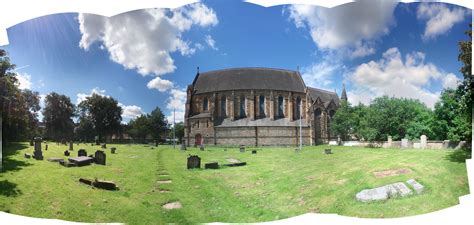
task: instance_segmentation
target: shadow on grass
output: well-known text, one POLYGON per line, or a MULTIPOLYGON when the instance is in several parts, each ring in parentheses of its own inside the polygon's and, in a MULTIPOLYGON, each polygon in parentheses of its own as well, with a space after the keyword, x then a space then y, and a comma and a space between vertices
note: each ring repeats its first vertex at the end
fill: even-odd
POLYGON ((2 180, 4 181, 0 181, 0 195, 2 195, 8 197, 14 197, 21 194, 21 192, 18 188, 17 190, 17 184, 10 182, 7 180, 2 180))
POLYGON ((21 154, 19 150, 27 149, 28 147, 29 146, 23 143, 12 143, 3 147, 3 171, 0 171, 0 174, 12 171, 17 171, 23 168, 23 167, 31 165, 32 164, 21 160, 12 159, 12 156, 19 154, 21 154))
POLYGON ((460 150, 456 150, 452 151, 449 155, 446 156, 446 160, 447 159, 452 162, 465 163, 466 163, 466 159, 471 159, 472 155, 472 151, 469 149, 462 149, 460 150))

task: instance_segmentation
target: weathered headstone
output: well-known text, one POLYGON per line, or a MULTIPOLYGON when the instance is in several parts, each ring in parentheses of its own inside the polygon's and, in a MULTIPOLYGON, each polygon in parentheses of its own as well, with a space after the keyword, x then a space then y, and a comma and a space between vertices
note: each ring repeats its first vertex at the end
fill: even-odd
POLYGON ((87 156, 87 151, 84 149, 80 149, 78 152, 78 157, 83 156, 87 156))
POLYGON ((391 148, 393 144, 392 136, 388 136, 387 144, 389 148, 391 148))
POLYGON ((409 146, 408 139, 404 138, 402 139, 401 140, 401 148, 408 148, 409 146))
POLYGON ((43 160, 43 157, 41 148, 42 138, 40 137, 35 137, 34 142, 34 158, 37 160, 43 160))
POLYGON ((72 158, 68 158, 69 162, 76 164, 78 166, 83 166, 90 165, 93 161, 94 159, 90 157, 84 156, 79 156, 81 157, 72 158))
POLYGON ((69 142, 69 149, 67 150, 72 151, 73 151, 73 142, 71 142, 73 141, 69 142))
POLYGON ((114 154, 116 153, 116 147, 112 147, 111 149, 111 153, 114 154))
POLYGON ((417 194, 421 194, 424 190, 424 186, 420 184, 416 181, 413 179, 411 179, 406 182, 407 183, 414 189, 417 194))
POLYGON ((239 149, 241 153, 242 151, 242 153, 245 152, 245 147, 242 145, 241 144, 239 149))
POLYGON ((186 149, 187 151, 186 146, 185 142, 184 141, 181 145, 181 150, 185 151, 186 149))
POLYGON ((95 139, 95 144, 98 145, 100 145, 99 136, 95 136, 94 141, 95 139))
POLYGON ((448 149, 450 144, 450 140, 444 140, 442 144, 443 148, 444 149, 448 149))
POLYGON ((34 146, 34 141, 32 140, 30 140, 30 144, 29 142, 30 146, 34 146))
POLYGON ((253 154, 257 154, 257 151, 256 150, 252 150, 251 154, 252 153, 253 154))
POLYGON ((106 149, 106 143, 105 143, 101 145, 101 148, 106 149))
POLYGON ((456 145, 455 150, 457 150, 461 149, 466 145, 466 141, 461 141, 456 145))
POLYGON ((70 156, 70 152, 67 150, 65 151, 64 152, 65 157, 66 156, 70 156))
POLYGON ((209 163, 206 163, 205 165, 205 169, 218 169, 219 167, 219 166, 217 162, 213 162, 209 163))
POLYGON ((45 149, 47 152, 48 148, 48 144, 45 145, 45 149))
POLYGON ((53 157, 52 158, 48 158, 47 161, 51 162, 55 162, 64 161, 64 159, 63 158, 53 157))
POLYGON ((104 151, 98 150, 95 153, 94 160, 96 164, 105 165, 106 165, 106 155, 104 151))
POLYGON ((26 153, 25 152, 24 157, 29 159, 30 157, 31 159, 31 154, 26 153))
POLYGON ((325 149, 324 152, 326 154, 332 154, 332 150, 330 149, 325 149))
POLYGON ((425 135, 421 135, 420 138, 420 148, 422 149, 426 149, 427 147, 427 136, 425 135))
POLYGON ((205 150, 204 145, 205 144, 201 144, 200 146, 200 150, 203 151, 205 150))
POLYGON ((404 183, 400 182, 396 183, 395 183, 371 189, 367 189, 363 190, 356 194, 356 199, 359 201, 366 202, 382 200, 385 200, 392 197, 396 197, 399 196, 404 197, 412 194, 412 190, 407 187, 404 183))
POLYGON ((187 169, 191 169, 200 168, 201 160, 201 158, 199 156, 195 155, 190 155, 187 159, 187 169))

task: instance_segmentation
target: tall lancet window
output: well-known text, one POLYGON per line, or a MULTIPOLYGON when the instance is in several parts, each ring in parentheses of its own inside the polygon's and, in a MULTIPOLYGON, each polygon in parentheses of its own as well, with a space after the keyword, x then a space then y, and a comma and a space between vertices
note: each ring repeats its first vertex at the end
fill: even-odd
POLYGON ((266 116, 265 113, 265 96, 261 95, 260 97, 259 95, 259 112, 261 118, 262 116, 262 118, 266 116))
POLYGON ((245 106, 246 102, 245 97, 243 94, 240 98, 240 116, 241 118, 245 118, 246 116, 245 110, 245 106))
POLYGON ((296 100, 296 103, 295 108, 296 106, 295 115, 295 119, 300 119, 301 113, 301 98, 298 96, 296 100))
POLYGON ((226 96, 222 96, 221 99, 221 115, 222 117, 226 117, 227 116, 226 111, 226 96))
POLYGON ((281 118, 284 117, 284 113, 283 115, 284 110, 283 101, 283 97, 280 95, 278 98, 278 114, 277 116, 281 118))
POLYGON ((203 106, 202 107, 204 112, 207 111, 208 111, 208 99, 206 98, 204 98, 203 102, 203 106))

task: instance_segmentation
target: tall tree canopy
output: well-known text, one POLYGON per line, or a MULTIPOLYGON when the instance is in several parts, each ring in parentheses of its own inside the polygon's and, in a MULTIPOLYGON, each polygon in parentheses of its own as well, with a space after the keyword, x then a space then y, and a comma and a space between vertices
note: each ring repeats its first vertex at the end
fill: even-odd
POLYGON ((106 96, 99 95, 94 93, 92 96, 86 97, 86 100, 82 101, 78 106, 79 115, 81 115, 80 119, 80 123, 85 119, 90 120, 93 126, 95 131, 99 136, 102 141, 105 136, 115 133, 119 133, 121 128, 120 124, 122 120, 121 113, 122 115, 122 109, 114 98, 106 96))
POLYGON ((46 129, 45 133, 46 137, 55 140, 71 140, 73 137, 73 133, 75 125, 72 118, 75 116, 75 105, 71 103, 70 98, 64 95, 61 95, 55 92, 52 92, 45 97, 45 106, 43 110, 43 122, 45 123, 46 129))

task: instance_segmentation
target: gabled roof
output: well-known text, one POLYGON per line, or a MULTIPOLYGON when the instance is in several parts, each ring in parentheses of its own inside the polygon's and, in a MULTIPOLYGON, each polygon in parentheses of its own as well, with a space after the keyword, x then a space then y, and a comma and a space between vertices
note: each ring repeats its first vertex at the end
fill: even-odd
POLYGON ((315 100, 319 97, 326 107, 328 106, 331 100, 333 100, 337 107, 338 105, 339 107, 339 98, 335 92, 332 92, 320 89, 309 87, 308 86, 308 90, 309 94, 313 101, 317 101, 315 100))
POLYGON ((240 90, 273 90, 288 91, 304 93, 306 87, 298 71, 268 68, 232 68, 229 69, 210 71, 202 73, 198 73, 193 83, 195 94, 208 93, 217 91, 240 90))

